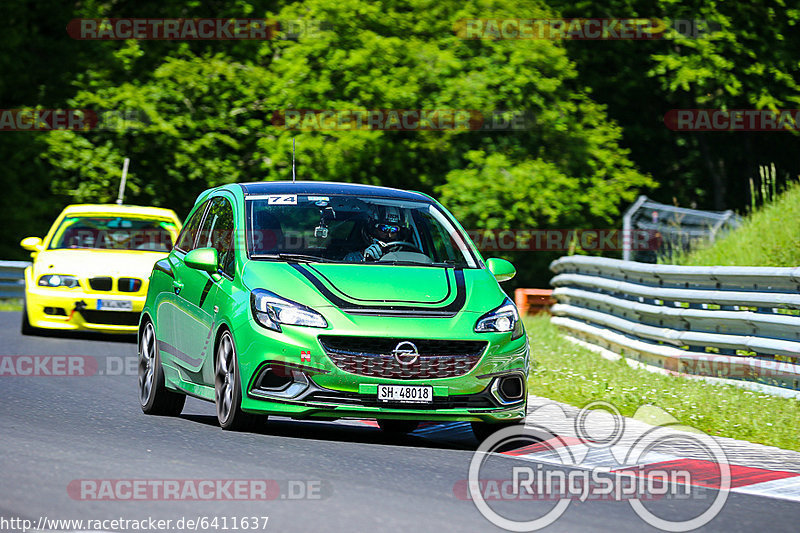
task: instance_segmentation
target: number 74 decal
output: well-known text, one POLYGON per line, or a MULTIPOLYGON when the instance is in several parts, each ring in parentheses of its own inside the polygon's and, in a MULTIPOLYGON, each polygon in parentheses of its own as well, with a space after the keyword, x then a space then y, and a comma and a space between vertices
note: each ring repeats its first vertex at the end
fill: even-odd
POLYGON ((268 205, 297 205, 297 195, 268 195, 268 205))

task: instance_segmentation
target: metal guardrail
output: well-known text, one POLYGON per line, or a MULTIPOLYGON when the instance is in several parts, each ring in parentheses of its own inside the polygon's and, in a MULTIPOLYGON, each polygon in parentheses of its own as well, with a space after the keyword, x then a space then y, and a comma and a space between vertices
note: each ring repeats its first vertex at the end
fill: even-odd
POLYGON ((0 298, 24 298, 24 269, 32 263, 21 261, 0 261, 0 298))
POLYGON ((649 264, 585 256, 568 256, 555 261, 549 266, 556 275, 551 281, 558 303, 552 307, 553 322, 577 338, 611 350, 631 359, 679 373, 750 381, 800 391, 800 268, 724 267, 687 267, 649 264))

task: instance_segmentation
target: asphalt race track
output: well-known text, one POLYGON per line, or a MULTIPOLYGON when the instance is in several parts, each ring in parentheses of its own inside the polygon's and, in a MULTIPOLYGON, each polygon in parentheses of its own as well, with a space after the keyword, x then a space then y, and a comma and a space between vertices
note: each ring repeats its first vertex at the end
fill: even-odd
MULTIPOLYGON (((500 530, 481 515, 471 501, 454 496, 454 486, 466 477, 475 443, 466 431, 442 441, 415 435, 397 439, 385 437, 379 429, 359 421, 311 422, 272 418, 256 433, 225 433, 217 426, 213 405, 189 398, 181 418, 144 416, 137 403, 135 365, 125 372, 123 362, 136 359, 136 342, 106 337, 22 337, 19 333, 20 313, 6 311, 0 314, 1 355, 78 355, 95 357, 98 371, 93 376, 0 376, 2 395, 0 442, 2 449, 2 491, 0 495, 0 517, 31 519, 35 525, 43 517, 50 519, 169 519, 226 518, 229 532, 234 521, 247 517, 269 517, 266 531, 357 531, 372 532, 483 531, 500 530), (281 491, 267 501, 128 500, 106 501, 83 498, 75 488, 83 480, 274 480, 281 491)), ((723 510, 704 530, 725 531, 796 531, 800 515, 800 505, 788 501, 731 493, 723 510)), ((572 502, 565 514, 546 530, 551 531, 656 531, 634 514, 627 502, 572 502)), ((714 490, 706 490, 697 498, 651 502, 649 508, 661 517, 691 517, 706 508, 701 497, 712 498, 714 490)), ((501 502, 496 508, 528 519, 545 514, 553 502, 501 502)))

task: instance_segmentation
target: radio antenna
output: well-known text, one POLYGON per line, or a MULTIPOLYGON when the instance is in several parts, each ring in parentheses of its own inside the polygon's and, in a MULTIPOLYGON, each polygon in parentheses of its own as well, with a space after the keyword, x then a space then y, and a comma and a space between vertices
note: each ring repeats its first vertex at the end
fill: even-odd
POLYGON ((293 142, 292 163, 292 174, 293 182, 294 184, 296 178, 295 173, 295 140, 294 136, 292 140, 293 142))

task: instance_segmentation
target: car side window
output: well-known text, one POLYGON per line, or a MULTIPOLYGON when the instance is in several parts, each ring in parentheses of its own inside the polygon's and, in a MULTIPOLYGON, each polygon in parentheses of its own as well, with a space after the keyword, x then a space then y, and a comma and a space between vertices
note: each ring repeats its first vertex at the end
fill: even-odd
POLYGON ((231 277, 234 276, 235 268, 233 240, 234 227, 233 210, 230 202, 222 197, 215 197, 211 202, 206 219, 200 232, 198 247, 214 247, 218 253, 220 267, 221 271, 231 277))
POLYGON ((191 251, 194 247, 195 238, 201 223, 208 201, 205 201, 189 218, 186 222, 175 246, 179 250, 185 252, 191 251))
POLYGON ((452 238, 440 224, 437 224, 430 214, 423 212, 419 212, 414 214, 414 219, 415 225, 419 228, 420 238, 422 238, 422 250, 435 261, 440 261, 444 258, 457 256, 452 243, 452 238))

